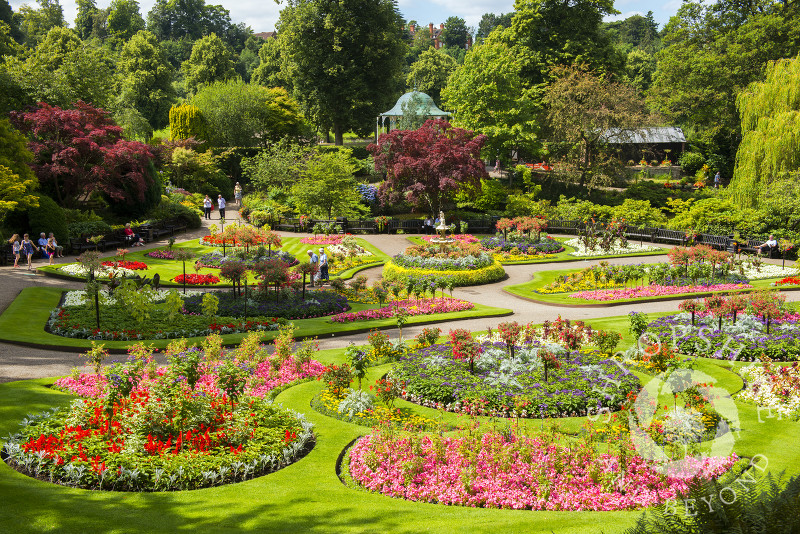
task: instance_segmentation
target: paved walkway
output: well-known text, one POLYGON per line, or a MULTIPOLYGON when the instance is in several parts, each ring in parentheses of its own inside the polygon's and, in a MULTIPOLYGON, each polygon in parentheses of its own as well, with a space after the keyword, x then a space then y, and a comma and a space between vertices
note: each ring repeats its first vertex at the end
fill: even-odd
MULTIPOLYGON (((607 308, 563 308, 543 305, 517 298, 502 291, 502 287, 529 281, 535 272, 560 269, 580 268, 599 263, 599 260, 578 260, 571 262, 505 266, 508 277, 498 283, 454 289, 453 296, 474 302, 496 307, 509 308, 514 311, 513 320, 523 323, 553 319, 560 314, 567 318, 586 320, 627 314, 631 311, 642 311, 649 313, 677 310, 678 301, 655 302, 624 305, 607 308)), ((81 354, 25 348, 0 342, 0 382, 68 374, 73 367, 82 367, 83 361, 81 354)), ((36 285, 70 288, 81 288, 84 284, 60 280, 30 273, 24 268, 0 267, 0 311, 4 311, 23 288, 36 285)), ((410 243, 405 235, 359 235, 389 255, 401 253, 410 243)), ((454 327, 483 330, 509 318, 480 318, 453 322, 436 324, 444 331, 454 327)), ((366 333, 320 339, 320 348, 341 348, 352 342, 362 344, 366 342, 366 333)), ((210 224, 218 224, 218 219, 204 221, 201 228, 178 236, 179 243, 207 235, 210 224)), ((666 256, 646 256, 613 259, 608 261, 617 264, 649 263, 666 260, 666 256)), ((380 278, 382 267, 376 267, 360 272, 372 281, 380 278)), ((409 326, 404 329, 404 337, 412 337, 420 332, 425 326, 409 326)), ((789 301, 800 300, 800 292, 791 292, 786 294, 789 301)), ((166 245, 166 239, 149 244, 145 248, 156 248, 166 245)), ((302 236, 307 234, 280 233, 285 237, 302 236)), ((236 212, 229 209, 228 217, 239 216, 236 212)), ((64 258, 62 262, 74 262, 73 256, 64 258)), ((388 335, 398 335, 396 329, 388 335)), ((42 264, 45 260, 38 260, 37 264, 42 264)))

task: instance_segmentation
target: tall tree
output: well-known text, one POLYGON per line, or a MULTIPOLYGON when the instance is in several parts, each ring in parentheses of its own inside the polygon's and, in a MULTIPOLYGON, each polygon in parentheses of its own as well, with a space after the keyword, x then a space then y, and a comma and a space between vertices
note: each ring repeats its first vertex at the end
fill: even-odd
POLYGON ((145 23, 139 11, 139 4, 137 0, 112 0, 107 20, 107 27, 111 36, 122 43, 128 41, 134 34, 145 29, 145 23))
POLYGON ((341 146, 345 131, 352 129, 365 133, 370 132, 376 116, 388 106, 395 97, 402 81, 399 77, 405 48, 403 24, 393 0, 354 0, 346 3, 329 0, 293 0, 281 12, 278 31, 285 76, 291 82, 295 96, 301 104, 305 115, 318 126, 326 129, 332 125, 336 144, 341 146))
POLYGON ((445 21, 441 39, 444 46, 450 48, 459 48, 466 49, 470 33, 463 18, 452 16, 445 21))
POLYGON ((395 203, 404 198, 416 206, 437 214, 458 190, 480 187, 480 179, 488 176, 483 162, 480 158, 480 152, 486 140, 485 135, 476 135, 471 131, 454 127, 442 120, 429 120, 421 128, 412 131, 396 130, 381 135, 377 143, 367 146, 375 161, 375 170, 386 173, 386 179, 380 187, 379 194, 383 204, 395 203))
POLYGON ((10 5, 7 0, 0 0, 0 22, 5 23, 9 29, 9 35, 18 43, 22 43, 24 36, 18 26, 16 18, 10 5))
POLYGON ((235 77, 234 62, 230 51, 222 40, 215 33, 195 41, 190 58, 182 66, 185 77, 187 91, 194 94, 202 85, 220 81, 225 81, 235 77))
POLYGON ((276 39, 267 39, 261 46, 258 53, 259 57, 259 63, 253 72, 252 79, 253 83, 269 87, 284 87, 291 91, 291 84, 283 77, 281 68, 280 45, 276 39))
POLYGON ((172 70, 155 36, 148 31, 139 31, 123 46, 119 58, 118 67, 121 78, 120 89, 120 100, 124 105, 137 109, 153 128, 160 129, 168 124, 168 114, 174 95, 172 84, 172 70))
POLYGON ((432 97, 436 103, 441 102, 441 92, 447 83, 448 78, 458 65, 454 58, 430 46, 427 51, 423 52, 411 68, 406 80, 406 86, 410 89, 414 89, 425 93, 432 97))
POLYGON ((507 163, 513 151, 521 151, 531 156, 538 151, 540 143, 537 135, 539 130, 537 118, 541 108, 538 92, 524 85, 521 75, 522 66, 521 53, 499 39, 494 39, 494 34, 484 44, 474 47, 468 52, 463 65, 459 66, 450 78, 443 94, 445 107, 454 111, 453 124, 486 135, 487 141, 484 147, 484 156, 491 159, 498 158, 507 163))
POLYGON ((761 191, 766 189, 774 182, 791 178, 795 180, 800 176, 800 94, 797 89, 800 85, 800 58, 771 62, 767 68, 765 81, 752 84, 738 96, 737 101, 741 117, 743 138, 737 153, 735 168, 729 191, 737 205, 757 207, 762 197, 761 191))
POLYGON ((631 136, 635 129, 650 125, 651 119, 646 112, 643 101, 629 85, 613 81, 577 67, 555 67, 554 71, 555 81, 548 87, 544 99, 547 109, 547 116, 554 143, 552 150, 559 160, 563 171, 578 178, 580 185, 597 186, 607 180, 610 174, 608 170, 618 166, 617 159, 609 149, 606 142, 612 136, 621 141, 631 136))
POLYGON ((75 30, 81 39, 86 40, 92 36, 93 32, 93 27, 95 18, 99 11, 94 0, 77 0, 77 15, 75 21, 75 30))
POLYGON ((63 15, 63 9, 58 0, 38 0, 40 8, 36 10, 27 5, 22 5, 17 14, 20 29, 24 36, 24 41, 27 46, 32 47, 36 46, 47 34, 52 28, 59 27, 66 27, 66 23, 63 15))
POLYGON ((483 42, 495 28, 506 28, 510 26, 513 15, 513 13, 501 14, 499 16, 492 13, 485 13, 482 17, 475 35, 475 41, 477 45, 483 42))
POLYGON ((74 206, 78 196, 100 191, 113 206, 122 206, 135 203, 145 209, 153 205, 153 195, 149 195, 157 184, 149 166, 153 157, 146 144, 123 140, 121 128, 113 124, 108 113, 79 101, 74 109, 67 110, 41 103, 35 110, 12 113, 12 120, 19 129, 30 136, 29 147, 34 156, 32 167, 38 178, 42 189, 59 201, 61 205, 74 206))

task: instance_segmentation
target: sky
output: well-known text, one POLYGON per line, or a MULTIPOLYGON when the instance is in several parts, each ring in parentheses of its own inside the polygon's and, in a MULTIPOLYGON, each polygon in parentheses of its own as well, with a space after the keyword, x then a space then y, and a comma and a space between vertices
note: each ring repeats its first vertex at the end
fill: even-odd
MULTIPOLYGON (((470 1, 458 0, 398 0, 398 7, 405 20, 415 20, 420 24, 425 25, 431 22, 437 25, 451 16, 458 16, 464 19, 468 25, 476 28, 483 13, 507 13, 513 10, 514 0, 474 0, 470 1)), ((221 4, 230 11, 232 21, 236 23, 243 22, 257 32, 274 30, 282 5, 270 0, 236 0, 235 2, 222 0, 206 0, 207 4, 221 4)), ((623 19, 635 14, 644 15, 649 11, 653 11, 655 20, 659 23, 660 28, 676 13, 682 0, 616 0, 615 7, 622 14, 606 19, 611 20, 623 19)), ((72 28, 77 12, 76 2, 72 0, 62 0, 65 18, 72 28)), ((154 4, 154 0, 140 0, 140 11, 146 20, 147 14, 154 4)), ((22 5, 27 3, 33 7, 38 7, 35 0, 9 0, 15 12, 22 5)), ((110 0, 97 0, 98 7, 108 7, 110 0)))

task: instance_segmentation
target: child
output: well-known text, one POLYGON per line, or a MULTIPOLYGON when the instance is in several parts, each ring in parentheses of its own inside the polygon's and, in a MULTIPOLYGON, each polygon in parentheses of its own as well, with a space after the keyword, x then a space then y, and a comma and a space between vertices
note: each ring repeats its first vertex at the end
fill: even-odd
POLYGON ((45 249, 49 256, 49 265, 53 265, 54 258, 56 253, 56 246, 53 238, 52 237, 48 239, 45 249))
POLYGON ((10 238, 9 243, 12 243, 12 250, 14 257, 14 268, 17 268, 20 255, 20 251, 21 247, 20 238, 18 234, 15 234, 10 238))
POLYGON ((31 261, 32 263, 32 257, 34 253, 34 248, 37 252, 41 250, 29 239, 29 234, 25 233, 23 239, 21 246, 22 253, 24 253, 27 257, 28 270, 32 270, 31 261))

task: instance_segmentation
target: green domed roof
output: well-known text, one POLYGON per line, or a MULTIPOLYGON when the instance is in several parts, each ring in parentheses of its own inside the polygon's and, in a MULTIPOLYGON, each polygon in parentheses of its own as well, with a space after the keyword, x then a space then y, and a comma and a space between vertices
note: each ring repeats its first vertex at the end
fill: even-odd
POLYGON ((381 114, 380 117, 393 116, 403 116, 403 106, 409 104, 415 95, 418 97, 417 113, 421 115, 438 116, 450 116, 450 112, 445 112, 439 109, 431 97, 424 93, 417 91, 413 91, 404 94, 399 98, 392 109, 381 114))

